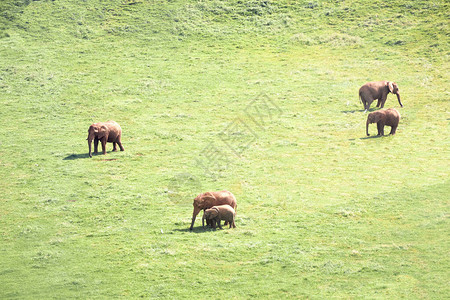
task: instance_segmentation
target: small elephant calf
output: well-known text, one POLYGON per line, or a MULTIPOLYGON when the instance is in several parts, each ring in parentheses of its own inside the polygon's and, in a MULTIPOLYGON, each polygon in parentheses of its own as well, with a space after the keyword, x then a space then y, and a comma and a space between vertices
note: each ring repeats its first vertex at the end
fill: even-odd
POLYGON ((214 206, 210 208, 205 210, 203 215, 203 219, 212 220, 212 224, 213 228, 216 228, 216 222, 220 229, 222 229, 221 224, 220 225, 222 219, 229 223, 229 228, 236 228, 235 221, 235 217, 236 213, 234 209, 229 205, 221 205, 217 206, 214 206))
POLYGON ((377 123, 378 136, 384 136, 384 126, 391 126, 391 130, 390 134, 393 135, 395 134, 401 117, 399 113, 396 109, 390 108, 391 109, 381 110, 375 111, 369 114, 367 119, 366 126, 366 132, 367 136, 371 136, 368 131, 369 124, 373 123, 377 123))

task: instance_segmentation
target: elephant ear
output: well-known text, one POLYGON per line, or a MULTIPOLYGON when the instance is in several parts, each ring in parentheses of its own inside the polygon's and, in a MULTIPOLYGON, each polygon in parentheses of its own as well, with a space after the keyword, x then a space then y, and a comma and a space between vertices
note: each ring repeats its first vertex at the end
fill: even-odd
POLYGON ((94 124, 90 126, 88 130, 89 133, 97 133, 98 131, 98 127, 94 124))
POLYGON ((210 219, 211 215, 213 212, 214 211, 210 209, 207 209, 204 211, 204 215, 206 219, 210 219))
POLYGON ((203 205, 203 207, 207 207, 208 208, 214 206, 216 199, 214 195, 210 192, 206 192, 201 196, 201 200, 203 205))
POLYGON ((394 83, 389 81, 390 82, 387 82, 388 87, 390 92, 393 93, 394 91, 394 83))
POLYGON ((376 122, 380 121, 381 117, 381 113, 377 113, 373 115, 373 123, 378 123, 376 122))
POLYGON ((98 138, 100 139, 104 137, 106 137, 108 129, 105 125, 102 125, 98 130, 98 138))
POLYGON ((93 125, 91 125, 88 130, 88 137, 87 139, 88 141, 90 136, 93 140, 95 134, 98 130, 96 132, 96 127, 93 125))
POLYGON ((217 207, 213 207, 211 212, 211 216, 214 218, 218 216, 219 214, 219 209, 217 207))

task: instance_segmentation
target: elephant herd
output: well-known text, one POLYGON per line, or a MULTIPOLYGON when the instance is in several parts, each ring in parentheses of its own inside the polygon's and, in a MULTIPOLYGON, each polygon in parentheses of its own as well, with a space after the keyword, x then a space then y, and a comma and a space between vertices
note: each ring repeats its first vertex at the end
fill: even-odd
MULTIPOLYGON (((236 228, 235 221, 237 202, 235 197, 230 191, 225 191, 207 192, 199 194, 194 200, 193 204, 194 208, 190 229, 192 231, 196 217, 201 210, 203 210, 202 225, 204 227, 204 221, 213 228, 217 226, 222 229, 221 224, 221 220, 225 221, 225 225, 229 224, 229 228, 236 228)), ((121 137, 122 131, 120 125, 114 121, 103 122, 95 123, 89 127, 88 134, 89 157, 92 157, 91 148, 92 141, 94 141, 94 154, 98 153, 98 143, 101 142, 102 148, 102 153, 106 155, 106 143, 113 143, 113 151, 117 151, 117 144, 122 152, 124 149, 121 142, 121 137)), ((366 113, 369 109, 371 104, 374 100, 378 100, 376 107, 383 108, 389 93, 395 94, 401 107, 402 107, 398 85, 394 82, 388 81, 379 81, 365 83, 359 90, 359 97, 364 107, 366 113)), ((368 114, 366 125, 366 135, 370 135, 368 129, 370 123, 377 123, 378 136, 384 136, 384 126, 391 126, 390 134, 394 135, 398 126, 400 118, 400 113, 395 109, 391 108, 389 109, 375 111, 368 114)))

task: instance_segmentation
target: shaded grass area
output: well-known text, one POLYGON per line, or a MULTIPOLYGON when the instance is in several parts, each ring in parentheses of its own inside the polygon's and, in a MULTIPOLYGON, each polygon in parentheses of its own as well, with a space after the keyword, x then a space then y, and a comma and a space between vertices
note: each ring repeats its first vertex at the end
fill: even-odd
MULTIPOLYGON (((448 295, 448 161, 448 3, 443 1, 385 2, 204 1, 195 3, 184 1, 36 1, 28 2, 10 1, 0 46, 0 155, 1 195, 0 223, 1 245, 0 295, 7 298, 90 297, 211 297, 370 297, 441 298, 448 295), (365 139, 365 118, 356 90, 368 80, 394 80, 399 84, 405 108, 399 109, 402 117, 396 136, 365 139), (192 200, 201 190, 230 189, 238 198, 237 230, 203 230, 198 219, 193 232, 188 231, 192 210, 192 200), (125 152, 113 153, 109 144, 107 156, 87 157, 86 132, 92 122, 114 119, 122 125, 125 152), (267 98, 280 109, 264 116, 265 124, 258 127, 245 111, 250 102, 267 98), (196 162, 211 141, 224 155, 212 176, 196 162), (220 134, 238 119, 248 126, 235 131, 237 156, 220 134)), ((396 107, 396 99, 390 95, 386 107, 396 107)))

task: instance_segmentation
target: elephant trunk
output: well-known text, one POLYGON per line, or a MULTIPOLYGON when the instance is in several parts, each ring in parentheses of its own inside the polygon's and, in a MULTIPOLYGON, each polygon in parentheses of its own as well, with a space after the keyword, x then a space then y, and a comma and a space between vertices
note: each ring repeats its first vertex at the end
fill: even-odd
POLYGON ((400 95, 398 92, 396 95, 399 103, 402 108, 403 106, 400 99, 400 95))
POLYGON ((192 220, 190 228, 191 231, 193 228, 196 217, 200 211, 201 209, 202 208, 198 208, 194 206, 194 208, 192 220))
POLYGON ((370 135, 368 131, 369 125, 370 123, 369 118, 366 123, 366 132, 367 136, 371 136, 370 135))
POLYGON ((91 148, 92 141, 93 139, 89 137, 86 139, 88 140, 89 152, 89 157, 92 157, 91 148))

